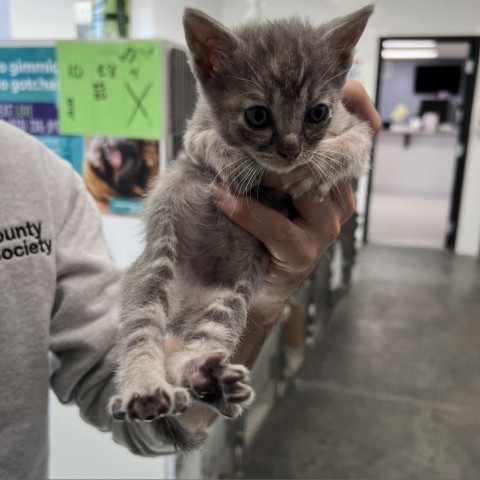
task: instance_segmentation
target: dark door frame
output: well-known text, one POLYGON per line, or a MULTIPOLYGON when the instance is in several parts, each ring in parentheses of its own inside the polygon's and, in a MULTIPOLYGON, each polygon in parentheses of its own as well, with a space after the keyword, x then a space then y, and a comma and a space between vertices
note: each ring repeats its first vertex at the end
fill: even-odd
MULTIPOLYGON (((464 174, 468 148, 470 125, 472 113, 473 102, 480 50, 480 37, 476 36, 444 36, 440 37, 436 36, 391 36, 379 38, 379 44, 377 66, 377 78, 375 104, 378 110, 380 93, 382 66, 382 41, 387 40, 434 40, 439 42, 466 43, 470 44, 470 54, 469 58, 474 65, 472 74, 466 75, 464 96, 463 103, 463 113, 458 136, 458 143, 463 146, 463 150, 456 160, 448 223, 447 234, 445 240, 445 248, 449 250, 453 251, 455 247, 461 200, 463 186, 464 174)), ((368 180, 368 186, 364 224, 363 239, 364 243, 368 243, 368 227, 370 202, 374 164, 374 149, 372 150, 371 165, 368 180)))

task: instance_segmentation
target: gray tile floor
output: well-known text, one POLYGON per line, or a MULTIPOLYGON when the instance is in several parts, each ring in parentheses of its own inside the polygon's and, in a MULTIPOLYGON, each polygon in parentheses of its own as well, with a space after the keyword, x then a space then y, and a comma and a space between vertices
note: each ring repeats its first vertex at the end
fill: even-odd
POLYGON ((349 294, 337 305, 330 324, 319 344, 310 351, 292 390, 280 401, 256 437, 245 458, 244 478, 290 478, 403 480, 480 479, 480 261, 456 256, 440 251, 390 247, 368 246, 361 250, 349 294))

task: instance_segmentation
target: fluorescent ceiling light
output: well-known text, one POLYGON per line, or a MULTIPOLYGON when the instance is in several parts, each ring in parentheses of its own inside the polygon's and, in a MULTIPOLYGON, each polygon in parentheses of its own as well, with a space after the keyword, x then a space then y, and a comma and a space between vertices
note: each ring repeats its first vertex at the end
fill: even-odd
POLYGON ((381 54, 382 58, 387 59, 421 59, 436 58, 440 55, 436 49, 407 49, 403 48, 401 49, 386 49, 382 50, 381 54))
POLYGON ((433 40, 386 40, 382 42, 382 48, 433 48, 437 47, 437 42, 433 40))

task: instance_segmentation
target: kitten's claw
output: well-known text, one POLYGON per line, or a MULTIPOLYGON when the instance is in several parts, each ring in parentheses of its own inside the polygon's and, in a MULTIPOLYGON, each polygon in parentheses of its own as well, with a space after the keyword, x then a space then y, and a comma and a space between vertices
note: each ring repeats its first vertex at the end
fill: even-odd
POLYGON ((183 389, 176 389, 174 393, 174 413, 180 413, 184 412, 187 408, 190 402, 190 395, 187 390, 182 388, 183 389))
POLYGON ((111 404, 110 407, 111 413, 114 419, 122 421, 124 420, 126 415, 125 411, 122 410, 122 398, 120 397, 116 397, 111 400, 111 404))
POLYGON ((112 399, 110 406, 111 413, 114 419, 122 421, 126 419, 131 420, 135 420, 152 421, 162 416, 172 414, 177 414, 182 412, 187 408, 190 401, 190 397, 188 391, 184 389, 167 389, 158 387, 152 392, 142 394, 134 393, 126 400, 121 397, 116 397, 112 399))
POLYGON ((233 418, 237 417, 243 412, 243 408, 251 404, 254 399, 254 390, 247 383, 249 379, 249 371, 243 365, 231 365, 226 363, 226 353, 219 351, 211 354, 203 358, 200 362, 196 370, 190 375, 190 385, 192 393, 197 399, 210 404, 216 408, 222 415, 233 418))
POLYGON ((310 195, 316 203, 320 203, 325 199, 332 185, 326 178, 320 178, 309 168, 307 164, 302 164, 288 174, 282 177, 282 183, 285 190, 290 194, 293 199, 296 199, 304 195, 310 195))

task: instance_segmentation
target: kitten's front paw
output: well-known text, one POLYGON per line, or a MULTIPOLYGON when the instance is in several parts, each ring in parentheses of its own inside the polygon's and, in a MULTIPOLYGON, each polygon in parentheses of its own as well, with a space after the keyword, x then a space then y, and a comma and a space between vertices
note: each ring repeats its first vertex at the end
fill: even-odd
POLYGON ((112 398, 110 402, 110 410, 113 417, 117 420, 139 420, 152 421, 162 416, 167 415, 181 413, 186 409, 190 401, 190 396, 187 390, 183 388, 175 388, 171 387, 165 388, 158 387, 157 389, 142 393, 134 392, 133 394, 122 397, 120 396, 112 398))
POLYGON ((282 178, 283 188, 295 199, 307 194, 312 195, 315 201, 320 202, 324 200, 328 192, 328 187, 319 181, 321 180, 314 176, 313 172, 303 165, 302 165, 282 178))
POLYGON ((248 406, 253 402, 255 397, 253 388, 248 384, 249 378, 249 372, 247 368, 242 365, 234 365, 226 363, 226 354, 222 351, 217 351, 208 355, 201 360, 198 365, 198 369, 191 374, 190 379, 190 386, 193 396, 202 401, 210 404, 222 414, 227 417, 235 418, 242 414, 244 408, 248 406))

